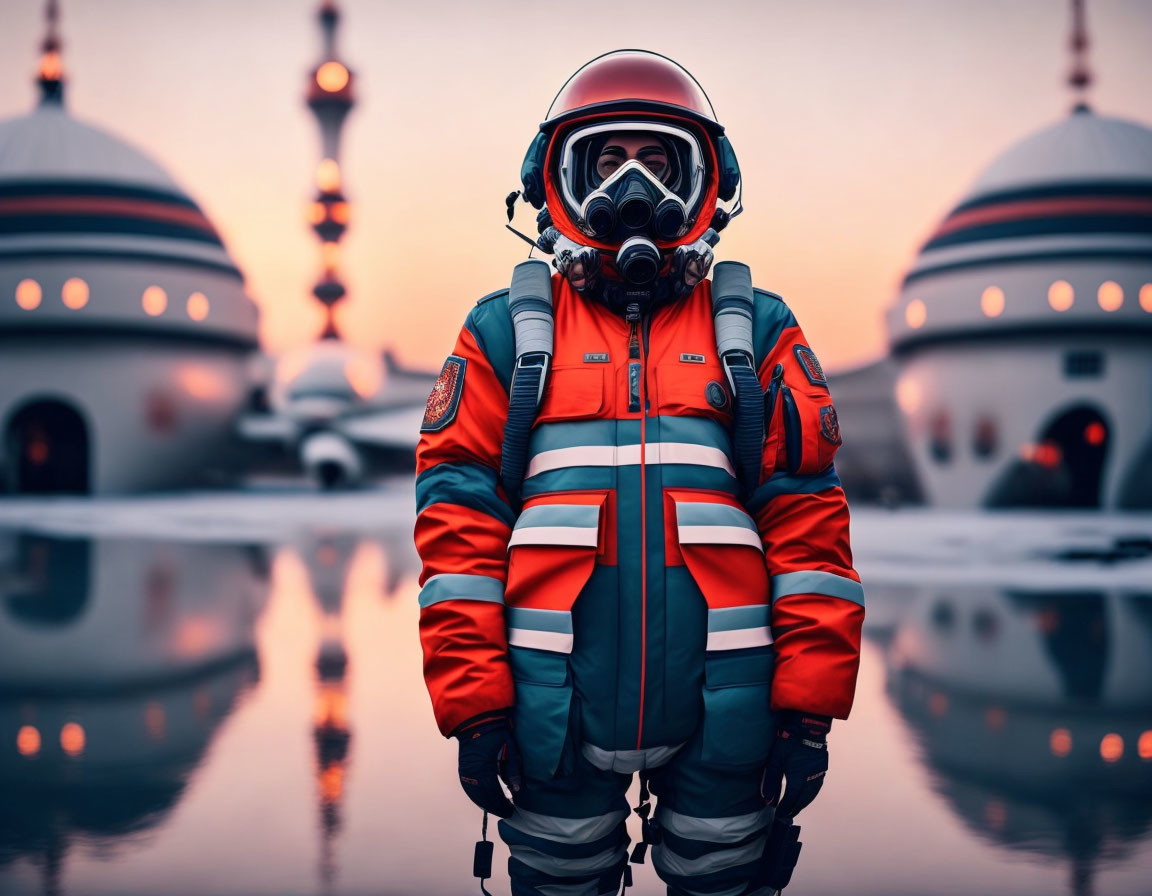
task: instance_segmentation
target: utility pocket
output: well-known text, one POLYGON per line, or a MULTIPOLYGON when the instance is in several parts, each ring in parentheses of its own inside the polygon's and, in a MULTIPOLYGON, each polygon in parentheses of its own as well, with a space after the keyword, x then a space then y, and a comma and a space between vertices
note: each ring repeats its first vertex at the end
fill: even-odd
MULTIPOLYGON (((658 364, 655 371, 658 414, 677 417, 690 416, 703 416, 712 418, 724 424, 731 424, 733 405, 725 375, 719 364, 709 361, 682 361, 658 364)), ((706 356, 684 354, 684 358, 702 358, 706 356)))
POLYGON ((573 733, 570 722, 573 700, 573 686, 569 660, 574 644, 571 609, 593 571, 603 534, 603 509, 607 495, 603 492, 543 496, 529 501, 518 518, 509 541, 509 559, 505 614, 510 662, 515 691, 514 721, 526 775, 540 779, 550 779, 556 772, 573 733))
POLYGON ((674 512, 677 547, 707 607, 707 635, 704 658, 702 761, 711 765, 748 769, 764 763, 772 743, 773 719, 770 707, 772 674, 774 665, 769 590, 761 540, 755 523, 735 500, 724 494, 668 489, 674 512))
POLYGON ((548 381, 536 422, 566 421, 598 416, 605 403, 605 365, 564 365, 553 367, 549 374, 548 381))

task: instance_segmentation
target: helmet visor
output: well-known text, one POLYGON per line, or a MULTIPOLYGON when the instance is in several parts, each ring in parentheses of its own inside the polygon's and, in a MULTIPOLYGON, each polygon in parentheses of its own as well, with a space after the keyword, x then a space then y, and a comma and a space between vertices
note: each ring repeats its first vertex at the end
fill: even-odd
POLYGON ((561 193, 570 214, 577 219, 585 201, 628 162, 635 160, 663 190, 683 201, 690 217, 695 217, 704 193, 705 179, 704 157, 698 139, 690 130, 669 124, 621 120, 576 128, 564 138, 560 153, 558 179, 561 193))

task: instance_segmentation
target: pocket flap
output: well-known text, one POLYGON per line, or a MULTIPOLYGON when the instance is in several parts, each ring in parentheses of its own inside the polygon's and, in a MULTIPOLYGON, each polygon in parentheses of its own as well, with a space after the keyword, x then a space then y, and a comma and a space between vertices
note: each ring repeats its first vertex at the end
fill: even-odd
POLYGON ((606 365, 577 365, 573 366, 555 366, 550 372, 544 396, 536 421, 568 420, 596 416, 604 405, 605 376, 604 372, 606 365))
POLYGON ((509 543, 509 549, 517 545, 565 545, 597 548, 601 508, 603 504, 602 498, 599 504, 565 504, 557 503, 539 504, 525 508, 516 521, 509 543))
POLYGON ((569 611, 592 573, 603 541, 605 528, 604 513, 607 492, 565 493, 557 501, 552 495, 534 499, 519 515, 508 543, 510 553, 505 598, 506 606, 553 611, 569 611))
MULTIPOLYGON (((734 499, 717 493, 670 489, 666 492, 674 505, 675 541, 684 562, 703 595, 710 612, 730 608, 752 608, 769 603, 769 586, 763 546, 756 523, 734 499)), ((740 640, 734 635, 709 636, 717 642, 740 640)))
POLYGON ((754 520, 741 508, 729 504, 695 501, 675 500, 679 544, 743 544, 754 548, 763 553, 763 545, 754 520))
POLYGON ((505 614, 508 641, 509 645, 566 654, 571 653, 573 644, 572 615, 570 611, 519 607, 506 607, 505 614))

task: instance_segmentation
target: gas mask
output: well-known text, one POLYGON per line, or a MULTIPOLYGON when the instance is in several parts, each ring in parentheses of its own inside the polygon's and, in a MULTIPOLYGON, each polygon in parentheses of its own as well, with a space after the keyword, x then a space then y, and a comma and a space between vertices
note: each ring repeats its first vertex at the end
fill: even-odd
MULTIPOLYGON (((620 120, 577 127, 565 136, 560 147, 557 186, 566 211, 577 228, 594 240, 618 244, 614 264, 625 284, 639 289, 654 284, 667 262, 666 253, 656 242, 668 243, 685 234, 694 223, 705 193, 705 163, 699 140, 690 129, 667 123, 620 120)), ((693 260, 696 268, 704 255, 698 250, 693 260)))

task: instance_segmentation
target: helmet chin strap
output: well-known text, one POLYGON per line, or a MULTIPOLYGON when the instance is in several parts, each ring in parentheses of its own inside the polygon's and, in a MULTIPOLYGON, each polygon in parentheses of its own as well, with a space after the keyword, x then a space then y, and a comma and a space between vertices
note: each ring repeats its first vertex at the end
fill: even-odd
POLYGON ((622 260, 627 265, 630 240, 621 246, 616 258, 606 266, 602 250, 574 242, 552 225, 544 229, 535 244, 542 250, 554 255, 553 264, 581 296, 600 301, 616 313, 624 314, 628 305, 637 304, 643 313, 649 313, 688 294, 707 276, 714 258, 713 250, 719 239, 719 234, 711 227, 694 243, 675 247, 669 256, 662 252, 664 263, 647 282, 629 282, 620 269, 622 260))

